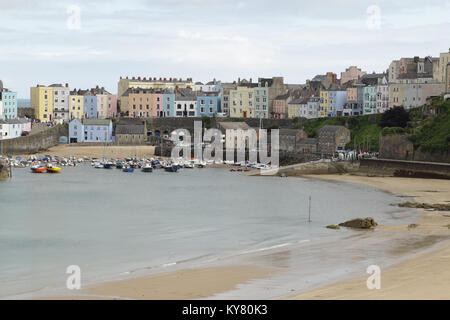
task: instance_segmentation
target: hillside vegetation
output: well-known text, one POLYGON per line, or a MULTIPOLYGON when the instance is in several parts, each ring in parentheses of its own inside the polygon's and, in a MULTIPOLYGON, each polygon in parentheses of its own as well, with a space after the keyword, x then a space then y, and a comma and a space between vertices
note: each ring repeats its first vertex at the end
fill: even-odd
POLYGON ((295 128, 303 128, 309 137, 316 137, 318 129, 325 125, 342 125, 347 127, 351 132, 351 141, 347 144, 347 148, 352 149, 356 148, 374 151, 379 151, 379 134, 406 134, 413 143, 415 150, 419 148, 423 151, 428 152, 448 152, 450 145, 450 100, 445 101, 441 98, 432 100, 430 105, 414 108, 407 111, 400 107, 393 108, 383 114, 356 116, 348 117, 322 118, 310 119, 301 124, 296 125, 295 128), (433 110, 437 114, 435 115, 429 110, 433 110))

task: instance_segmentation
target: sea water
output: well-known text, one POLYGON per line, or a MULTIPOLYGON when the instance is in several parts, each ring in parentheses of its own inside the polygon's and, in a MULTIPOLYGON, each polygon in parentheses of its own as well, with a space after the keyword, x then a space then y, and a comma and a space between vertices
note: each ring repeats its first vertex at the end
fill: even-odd
POLYGON ((268 298, 335 280, 372 263, 385 261, 393 256, 376 243, 371 244, 370 233, 345 229, 333 230, 324 227, 358 217, 372 217, 380 224, 403 224, 414 220, 415 211, 395 207, 390 204, 400 200, 392 195, 369 187, 350 184, 294 178, 266 177, 250 177, 223 169, 183 169, 176 173, 169 173, 162 170, 146 173, 137 170, 133 173, 126 173, 116 169, 95 169, 87 164, 74 167, 64 167, 61 174, 32 174, 29 169, 13 169, 13 179, 0 183, 0 298, 31 297, 43 295, 66 285, 68 265, 76 265, 81 268, 83 285, 97 282, 124 278, 135 275, 172 271, 180 268, 229 263, 247 263, 275 267, 293 271, 268 282, 252 282, 218 298, 268 298), (260 291, 261 285, 269 289, 260 291))

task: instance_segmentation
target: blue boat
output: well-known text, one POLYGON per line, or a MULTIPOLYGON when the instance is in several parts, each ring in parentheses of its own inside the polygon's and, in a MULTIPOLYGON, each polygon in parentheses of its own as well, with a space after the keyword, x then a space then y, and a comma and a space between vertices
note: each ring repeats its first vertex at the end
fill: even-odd
POLYGON ((134 172, 134 168, 123 168, 122 171, 125 172, 134 172))
POLYGON ((170 166, 164 167, 165 171, 170 172, 177 172, 178 168, 178 166, 176 165, 172 165, 174 166, 170 166))

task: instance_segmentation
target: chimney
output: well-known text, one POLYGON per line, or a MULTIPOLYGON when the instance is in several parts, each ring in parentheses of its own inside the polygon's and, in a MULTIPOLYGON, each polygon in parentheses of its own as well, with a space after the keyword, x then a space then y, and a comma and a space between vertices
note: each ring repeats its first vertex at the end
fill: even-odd
POLYGON ((68 88, 68 83, 65 83, 65 87, 68 88))
POLYGON ((252 83, 252 78, 251 79, 250 77, 249 82, 252 83))
POLYGON ((128 76, 126 78, 128 81, 128 76))
POLYGON ((166 77, 165 79, 164 77, 164 81, 167 81, 166 77))
POLYGON ((241 81, 240 78, 241 77, 238 77, 238 83, 239 85, 241 81))
POLYGON ((122 76, 120 76, 120 80, 122 80, 122 76))
POLYGON ((135 80, 135 77, 132 77, 132 80, 135 80))
POLYGON ((160 81, 163 79, 160 77, 159 80, 160 81))
POLYGON ((139 82, 141 79, 140 75, 138 78, 139 82))

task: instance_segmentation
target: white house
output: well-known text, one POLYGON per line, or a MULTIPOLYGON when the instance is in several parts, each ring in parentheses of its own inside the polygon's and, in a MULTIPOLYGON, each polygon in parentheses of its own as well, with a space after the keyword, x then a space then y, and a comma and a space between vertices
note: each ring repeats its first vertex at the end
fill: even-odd
POLYGON ((112 142, 113 140, 112 136, 113 126, 111 120, 95 119, 84 119, 81 121, 77 119, 73 119, 69 124, 69 142, 72 143, 90 142, 105 143, 112 142))
POLYGON ((57 119, 60 122, 69 121, 69 98, 70 90, 66 82, 65 86, 58 84, 53 84, 49 86, 53 88, 53 106, 54 114, 53 119, 57 119))
POLYGON ((0 120, 0 135, 1 139, 11 139, 19 137, 22 135, 22 122, 16 119, 10 119, 8 120, 0 120))
POLYGON ((5 139, 9 139, 9 124, 5 121, 0 119, 0 140, 5 139))
POLYGON ((178 94, 175 98, 174 105, 174 116, 177 117, 196 117, 197 115, 197 100, 196 96, 178 96, 178 94))

